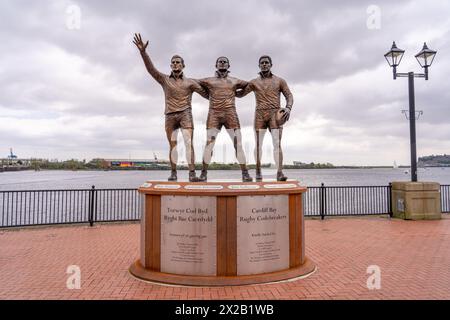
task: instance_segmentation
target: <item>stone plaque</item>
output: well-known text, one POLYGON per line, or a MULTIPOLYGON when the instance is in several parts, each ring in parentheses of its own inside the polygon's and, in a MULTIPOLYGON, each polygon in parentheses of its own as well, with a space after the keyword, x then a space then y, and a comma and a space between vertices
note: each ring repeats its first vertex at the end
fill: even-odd
POLYGON ((228 188, 234 190, 255 190, 260 188, 259 185, 229 185, 228 188))
POLYGON ((216 275, 216 197, 198 196, 161 196, 161 272, 178 274, 195 275, 212 276, 216 275))
POLYGON ((181 188, 181 185, 177 185, 173 184, 174 185, 168 184, 158 184, 153 187, 156 189, 177 189, 181 188))
POLYGON ((219 185, 187 185, 183 188, 190 190, 219 190, 223 189, 223 186, 219 185))
POLYGON ((288 195, 277 195, 273 196, 237 196, 237 275, 243 275, 256 274, 277 271, 289 268, 289 204, 288 195))
POLYGON ((281 189, 294 188, 298 187, 294 184, 268 184, 264 185, 264 188, 269 189, 281 189))

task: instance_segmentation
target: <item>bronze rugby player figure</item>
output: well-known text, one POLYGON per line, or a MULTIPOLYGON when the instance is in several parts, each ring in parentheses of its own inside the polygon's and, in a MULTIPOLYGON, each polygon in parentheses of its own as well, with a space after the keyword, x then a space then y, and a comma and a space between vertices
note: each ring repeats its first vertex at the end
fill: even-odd
POLYGON ((146 51, 148 45, 148 41, 144 44, 140 34, 135 34, 134 43, 140 52, 147 70, 154 79, 162 86, 165 96, 165 126, 167 138, 170 146, 170 154, 171 174, 168 181, 177 181, 177 170, 176 168, 178 156, 177 149, 177 139, 178 129, 181 129, 186 149, 186 155, 189 171, 189 181, 194 182, 198 181, 195 172, 195 157, 193 143, 193 134, 194 126, 191 107, 192 95, 194 91, 208 99, 208 94, 206 90, 202 88, 196 80, 185 77, 183 71, 185 65, 182 57, 175 55, 171 58, 171 71, 170 75, 164 74, 158 71, 155 67, 146 51))
POLYGON ((287 177, 282 173, 283 155, 281 145, 281 141, 283 125, 289 118, 293 103, 293 96, 285 80, 271 73, 272 61, 270 57, 265 55, 260 57, 259 62, 260 71, 258 78, 251 80, 243 90, 238 90, 236 97, 243 97, 252 91, 255 93, 256 103, 254 126, 256 142, 255 150, 256 168, 256 181, 262 181, 261 166, 261 157, 263 141, 266 130, 269 129, 272 139, 274 149, 274 158, 277 169, 277 181, 286 181, 287 177), (280 102, 280 94, 283 94, 286 100, 286 107, 281 109, 280 102))

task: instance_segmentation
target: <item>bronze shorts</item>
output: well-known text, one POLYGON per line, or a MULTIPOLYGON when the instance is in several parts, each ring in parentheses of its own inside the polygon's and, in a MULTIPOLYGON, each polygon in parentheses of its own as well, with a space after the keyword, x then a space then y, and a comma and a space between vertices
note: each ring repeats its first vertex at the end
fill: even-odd
POLYGON ((222 110, 217 110, 211 109, 208 114, 207 123, 207 129, 217 128, 216 129, 220 130, 223 125, 227 129, 239 129, 240 125, 237 113, 234 108, 227 108, 222 110))
POLYGON ((256 129, 277 129, 282 127, 278 125, 276 121, 276 113, 277 113, 279 109, 258 109, 260 110, 256 110, 255 114, 254 127, 256 129))
POLYGON ((194 127, 192 112, 191 108, 184 109, 186 110, 166 114, 165 119, 165 127, 166 131, 172 131, 176 130, 180 128, 185 129, 193 129, 194 127))

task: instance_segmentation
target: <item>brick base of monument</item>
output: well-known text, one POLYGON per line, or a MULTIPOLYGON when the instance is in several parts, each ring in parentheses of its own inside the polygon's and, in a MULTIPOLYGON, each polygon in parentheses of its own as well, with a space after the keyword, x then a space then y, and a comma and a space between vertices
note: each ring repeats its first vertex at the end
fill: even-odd
POLYGON ((275 272, 254 275, 238 276, 191 276, 157 272, 144 268, 138 259, 130 268, 131 274, 143 280, 154 282, 170 284, 175 284, 187 286, 225 286, 244 285, 277 282, 307 276, 313 273, 316 269, 315 264, 307 258, 301 266, 275 272))
POLYGON ((247 183, 228 181, 213 181, 202 183, 150 181, 142 185, 139 190, 143 198, 143 209, 141 221, 141 246, 140 258, 130 268, 130 272, 138 278, 150 281, 173 284, 197 286, 211 286, 240 285, 272 282, 305 276, 315 271, 315 264, 305 256, 304 223, 302 196, 306 189, 296 180, 281 182, 274 181, 247 183))

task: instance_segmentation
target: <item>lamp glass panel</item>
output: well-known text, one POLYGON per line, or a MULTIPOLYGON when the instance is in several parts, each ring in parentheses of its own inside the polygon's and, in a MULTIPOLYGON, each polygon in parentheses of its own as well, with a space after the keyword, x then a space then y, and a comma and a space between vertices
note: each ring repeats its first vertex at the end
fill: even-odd
POLYGON ((421 52, 420 54, 416 55, 416 58, 421 66, 424 67, 432 66, 431 65, 432 63, 436 54, 437 53, 433 51, 429 51, 427 52, 421 52))
POLYGON ((393 60, 393 64, 396 66, 398 66, 402 58, 404 52, 394 51, 392 54, 393 60))

